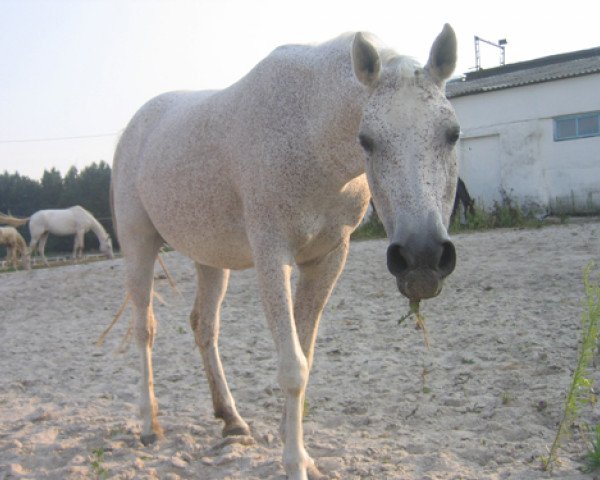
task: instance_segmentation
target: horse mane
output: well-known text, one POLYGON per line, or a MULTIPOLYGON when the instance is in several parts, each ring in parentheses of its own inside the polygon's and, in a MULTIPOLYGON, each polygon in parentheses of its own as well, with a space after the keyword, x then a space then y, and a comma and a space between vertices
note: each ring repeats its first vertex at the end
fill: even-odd
POLYGON ((422 70, 422 65, 415 58, 408 56, 400 55, 392 51, 388 50, 383 52, 382 53, 382 57, 384 66, 393 71, 395 75, 401 78, 413 78, 418 71, 422 70))
POLYGON ((382 42, 377 36, 369 32, 347 32, 324 44, 330 43, 341 43, 345 50, 351 45, 354 38, 357 33, 361 33, 374 45, 377 50, 381 60, 382 66, 390 71, 394 71, 395 75, 405 78, 414 77, 415 71, 423 68, 419 61, 412 56, 402 55, 382 42))

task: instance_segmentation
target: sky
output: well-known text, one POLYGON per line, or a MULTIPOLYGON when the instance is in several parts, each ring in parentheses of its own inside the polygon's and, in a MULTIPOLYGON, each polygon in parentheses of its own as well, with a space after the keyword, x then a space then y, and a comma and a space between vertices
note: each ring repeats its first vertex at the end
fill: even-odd
MULTIPOLYGON (((327 40, 347 31, 364 30, 372 32, 399 53, 413 56, 424 65, 432 42, 445 23, 450 23, 456 31, 459 45, 456 75, 472 70, 475 64, 474 35, 493 42, 506 38, 506 64, 544 56, 600 46, 600 31, 597 25, 600 4, 595 0, 580 0, 576 3, 503 0, 495 3, 470 1, 298 0, 0 0, 0 172, 19 173, 34 179, 40 179, 44 170, 55 168, 64 175, 71 166, 81 169, 101 160, 111 163, 118 136, 137 109, 152 97, 166 91, 224 88, 235 82, 278 45, 289 43, 313 43, 327 40)), ((498 66, 500 53, 497 48, 481 43, 482 67, 498 66)))

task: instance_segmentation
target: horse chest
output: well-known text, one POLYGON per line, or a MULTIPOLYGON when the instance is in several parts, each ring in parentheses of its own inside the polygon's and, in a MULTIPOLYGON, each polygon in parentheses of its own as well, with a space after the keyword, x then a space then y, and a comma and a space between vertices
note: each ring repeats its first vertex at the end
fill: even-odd
POLYGON ((365 175, 361 175, 350 182, 338 193, 321 197, 319 202, 314 202, 312 207, 297 213, 295 226, 296 238, 296 259, 298 263, 311 260, 327 253, 334 248, 356 228, 366 211, 370 196, 369 190, 365 175))

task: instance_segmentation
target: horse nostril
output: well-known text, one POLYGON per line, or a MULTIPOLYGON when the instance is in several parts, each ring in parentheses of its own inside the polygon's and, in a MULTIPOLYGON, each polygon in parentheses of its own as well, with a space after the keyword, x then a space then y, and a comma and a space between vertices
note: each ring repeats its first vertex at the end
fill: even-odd
POLYGON ((408 261, 403 251, 403 247, 396 243, 391 243, 387 250, 387 265, 388 269, 392 275, 396 276, 404 272, 408 269, 408 261))
POLYGON ((442 243, 442 251, 438 265, 440 271, 444 277, 450 274, 454 270, 456 263, 456 253, 455 248, 452 242, 447 241, 442 243))

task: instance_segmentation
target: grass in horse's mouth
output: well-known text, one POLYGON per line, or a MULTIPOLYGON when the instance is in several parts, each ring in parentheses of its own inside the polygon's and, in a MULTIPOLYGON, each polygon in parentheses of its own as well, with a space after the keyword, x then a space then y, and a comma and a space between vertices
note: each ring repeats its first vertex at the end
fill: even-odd
POLYGON ((409 304, 409 312, 401 317, 398 322, 399 325, 405 321, 408 318, 414 314, 416 322, 415 328, 418 329, 423 330, 423 334, 425 346, 429 349, 429 344, 427 331, 425 323, 425 318, 420 312, 420 300, 410 299, 409 304))

